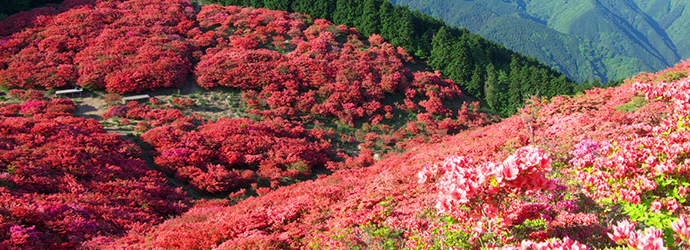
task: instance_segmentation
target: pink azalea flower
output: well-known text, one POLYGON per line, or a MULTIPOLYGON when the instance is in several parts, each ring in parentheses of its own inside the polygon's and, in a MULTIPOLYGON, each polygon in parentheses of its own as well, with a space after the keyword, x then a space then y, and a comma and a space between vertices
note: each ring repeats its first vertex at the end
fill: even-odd
POLYGON ((671 223, 671 227, 673 231, 680 235, 683 239, 687 239, 690 238, 690 230, 687 223, 686 219, 686 215, 681 215, 675 222, 671 223))
POLYGON ((675 199, 675 198, 670 197, 666 199, 666 206, 667 210, 673 213, 679 208, 679 204, 678 203, 675 199))
POLYGON ((654 212, 659 212, 662 207, 662 203, 658 201, 655 200, 655 201, 651 203, 650 209, 654 212))
POLYGON ((626 220, 622 220, 624 221, 619 221, 617 226, 613 226, 613 234, 609 233, 608 232, 608 237, 612 240, 618 244, 624 244, 629 237, 630 239, 631 233, 634 234, 633 229, 635 225, 626 220))

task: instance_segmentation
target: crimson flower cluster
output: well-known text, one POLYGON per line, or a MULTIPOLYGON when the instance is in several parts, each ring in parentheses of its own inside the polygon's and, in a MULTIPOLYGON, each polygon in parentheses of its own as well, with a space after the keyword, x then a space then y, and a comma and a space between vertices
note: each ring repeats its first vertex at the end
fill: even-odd
POLYGON ((192 131, 169 125, 158 127, 144 133, 141 138, 154 148, 154 162, 167 172, 188 183, 194 188, 210 193, 226 192, 248 187, 250 184, 259 182, 268 183, 273 187, 281 183, 289 183, 310 176, 312 167, 325 165, 329 160, 330 145, 317 130, 306 130, 300 123, 292 122, 278 118, 257 122, 245 118, 239 119, 222 118, 215 122, 209 121, 192 131))
POLYGON ((28 12, 22 12, 0 23, 17 25, 22 28, 12 29, 13 33, 0 37, 0 86, 28 88, 42 87, 48 89, 76 85, 119 93, 134 92, 165 87, 180 86, 184 83, 191 69, 190 57, 194 49, 182 36, 194 26, 194 10, 189 1, 179 0, 158 0, 154 1, 134 0, 119 2, 94 0, 88 1, 69 0, 64 2, 58 10, 51 11, 41 8, 28 12))
POLYGON ((94 120, 73 117, 64 111, 74 111, 73 101, 64 99, 54 99, 50 101, 29 101, 22 104, 0 105, 0 194, 0 246, 4 249, 71 249, 90 244, 98 244, 131 230, 140 230, 162 221, 169 216, 187 211, 189 200, 181 190, 169 187, 160 173, 149 170, 144 161, 139 159, 140 149, 132 143, 113 133, 107 133, 99 123, 94 120))

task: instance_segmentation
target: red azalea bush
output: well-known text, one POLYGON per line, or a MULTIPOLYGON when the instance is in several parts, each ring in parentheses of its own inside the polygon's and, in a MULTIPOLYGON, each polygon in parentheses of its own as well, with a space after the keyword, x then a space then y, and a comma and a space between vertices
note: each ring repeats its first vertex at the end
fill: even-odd
POLYGON ((42 91, 38 90, 29 89, 29 90, 16 89, 13 89, 9 90, 9 96, 16 98, 23 101, 30 100, 40 100, 44 98, 44 95, 42 91))
MULTIPOLYGON (((179 0, 164 0, 150 1, 133 0, 121 2, 97 1, 65 2, 61 11, 44 13, 39 10, 20 15, 35 16, 38 21, 21 23, 24 29, 18 29, 0 39, 0 85, 8 87, 34 88, 41 87, 48 89, 67 86, 74 84, 120 93, 140 91, 182 85, 191 69, 190 57, 194 50, 181 36, 194 26, 194 10, 189 1, 179 0)), ((18 18, 9 18, 0 22, 19 23, 18 18)))
POLYGON ((112 105, 100 116, 104 119, 108 119, 112 117, 117 117, 121 119, 127 119, 131 122, 138 121, 135 130, 139 132, 144 132, 154 128, 166 125, 170 125, 176 128, 187 131, 191 130, 200 124, 204 120, 199 114, 194 114, 187 116, 181 110, 170 108, 170 106, 162 106, 159 108, 152 109, 151 106, 134 101, 130 101, 125 105, 112 105))
POLYGON ((172 103, 178 107, 183 108, 188 108, 194 105, 195 104, 195 100, 186 98, 172 98, 172 103))
POLYGON ((50 101, 30 101, 23 104, 18 109, 13 105, 0 104, 0 132, 0 182, 0 249, 70 249, 79 248, 84 244, 98 244, 111 241, 110 237, 121 235, 131 230, 141 230, 161 222, 168 216, 178 214, 187 210, 189 200, 181 190, 171 188, 159 173, 149 170, 145 163, 139 159, 140 149, 135 145, 112 133, 106 133, 101 125, 94 120, 73 117, 63 111, 74 111, 73 101, 64 99, 54 99, 50 101))
POLYGON ((188 183, 194 188, 210 193, 216 193, 230 191, 248 187, 251 183, 276 181, 290 183, 296 179, 308 177, 315 166, 324 166, 329 160, 330 145, 317 131, 307 130, 299 123, 287 121, 279 118, 258 122, 247 119, 230 119, 222 118, 216 122, 210 121, 194 130, 183 130, 173 124, 151 129, 140 137, 154 148, 154 162, 167 172, 188 183))
POLYGON ((76 108, 73 101, 69 99, 51 99, 50 101, 40 100, 32 100, 22 103, 19 107, 19 113, 25 116, 31 116, 37 114, 61 114, 72 113, 76 111, 76 108))

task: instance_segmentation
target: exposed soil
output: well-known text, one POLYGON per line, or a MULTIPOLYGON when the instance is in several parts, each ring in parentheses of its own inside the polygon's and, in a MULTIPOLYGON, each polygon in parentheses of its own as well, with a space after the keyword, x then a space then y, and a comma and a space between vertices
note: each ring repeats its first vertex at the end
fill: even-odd
MULTIPOLYGON (((196 113, 208 120, 216 120, 222 117, 236 118, 245 117, 244 110, 241 100, 241 93, 237 90, 226 88, 205 89, 201 87, 193 80, 189 80, 185 85, 179 88, 172 88, 143 92, 135 95, 147 94, 159 100, 163 103, 172 103, 172 98, 186 98, 195 100, 195 105, 182 111, 186 113, 196 113)), ((107 131, 113 132, 123 135, 133 135, 135 124, 124 125, 120 125, 118 121, 114 119, 105 120, 100 116, 109 108, 103 97, 108 93, 100 91, 91 92, 85 90, 81 95, 67 96, 63 98, 70 98, 74 100, 77 108, 74 116, 94 119, 101 122, 107 131)), ((123 98, 130 95, 122 95, 123 98)), ((142 100, 143 103, 149 100, 142 100)))

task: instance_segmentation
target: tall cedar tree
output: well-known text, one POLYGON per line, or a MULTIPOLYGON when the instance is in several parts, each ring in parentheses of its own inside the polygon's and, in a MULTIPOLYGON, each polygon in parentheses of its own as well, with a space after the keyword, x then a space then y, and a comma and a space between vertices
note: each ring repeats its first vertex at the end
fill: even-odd
POLYGON ((509 83, 508 94, 508 109, 510 113, 515 112, 522 102, 521 89, 521 84, 524 78, 522 74, 520 64, 516 57, 512 57, 510 65, 509 83))
POLYGON ((412 13, 407 6, 403 7, 397 6, 394 9, 396 25, 396 31, 393 39, 392 40, 392 44, 406 48, 409 48, 407 52, 414 53, 413 47, 414 45, 414 28, 413 24, 412 13))
POLYGON ((483 68, 479 65, 475 65, 475 69, 473 70, 472 75, 467 87, 467 91, 472 95, 476 97, 480 98, 483 96, 482 89, 484 82, 484 73, 483 68))
MULTIPOLYGON (((379 14, 381 18, 381 36, 387 39, 389 39, 395 36, 398 24, 395 16, 395 12, 393 4, 388 1, 384 1, 380 7, 379 14)), ((398 44, 393 44, 396 45, 398 44)))
POLYGON ((459 41, 453 44, 451 55, 453 55, 451 62, 443 73, 448 76, 452 79, 456 79, 455 81, 460 84, 463 88, 467 89, 468 85, 467 82, 470 80, 472 72, 471 62, 468 55, 468 49, 469 49, 464 41, 459 41))
POLYGON ((277 0, 264 0, 264 4, 266 8, 273 9, 277 10, 292 11, 290 8, 290 3, 289 1, 277 0))
POLYGON ((510 113, 508 102, 508 95, 507 95, 509 87, 510 80, 508 75, 504 70, 499 70, 498 74, 497 95, 497 100, 498 104, 496 109, 500 109, 499 113, 506 115, 510 113))
POLYGON ((451 55, 453 44, 451 39, 452 39, 445 26, 440 28, 433 38, 432 43, 432 49, 430 53, 431 57, 428 62, 429 66, 433 68, 438 70, 447 76, 446 66, 447 68, 452 60, 451 55))
POLYGON ((493 110, 497 112, 498 104, 499 104, 498 99, 497 93, 498 89, 498 78, 496 70, 494 65, 491 63, 486 66, 486 80, 484 84, 484 96, 488 106, 493 110))
POLYGON ((379 34, 381 29, 381 21, 379 17, 379 9, 382 4, 382 0, 366 0, 364 3, 362 16, 359 21, 359 27, 360 25, 359 31, 365 36, 369 36, 373 34, 379 34))

